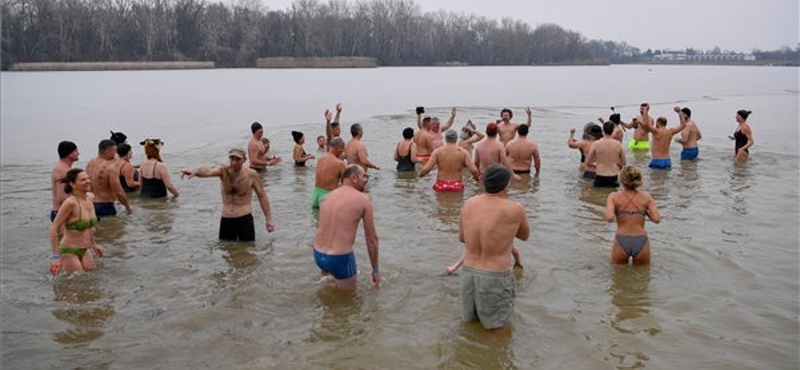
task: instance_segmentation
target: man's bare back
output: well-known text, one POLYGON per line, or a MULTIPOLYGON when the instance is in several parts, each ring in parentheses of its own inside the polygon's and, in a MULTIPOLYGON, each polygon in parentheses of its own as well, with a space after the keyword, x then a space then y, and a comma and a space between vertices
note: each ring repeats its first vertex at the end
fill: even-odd
POLYGON ((512 170, 517 173, 530 172, 531 166, 534 163, 537 176, 540 169, 540 160, 538 146, 533 142, 522 136, 521 136, 516 139, 509 142, 506 148, 507 155, 509 159, 509 163, 512 170))
POLYGON ((315 178, 315 186, 322 189, 329 190, 334 190, 339 186, 345 167, 344 162, 340 159, 338 154, 330 152, 322 156, 317 162, 315 178))

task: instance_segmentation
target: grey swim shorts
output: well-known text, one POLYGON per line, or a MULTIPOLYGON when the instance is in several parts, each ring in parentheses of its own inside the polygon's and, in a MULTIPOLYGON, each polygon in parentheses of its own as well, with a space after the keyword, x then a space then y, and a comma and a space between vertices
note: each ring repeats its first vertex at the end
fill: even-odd
POLYGON ((462 317, 466 320, 479 320, 485 329, 492 329, 510 325, 513 311, 514 280, 511 271, 503 272, 488 272, 464 266, 461 273, 460 294, 462 306, 462 317))

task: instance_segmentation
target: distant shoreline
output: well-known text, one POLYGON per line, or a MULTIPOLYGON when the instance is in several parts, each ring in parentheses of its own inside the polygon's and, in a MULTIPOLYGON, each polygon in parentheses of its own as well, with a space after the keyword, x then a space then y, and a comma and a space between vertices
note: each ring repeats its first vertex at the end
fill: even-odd
MULTIPOLYGON (((214 62, 179 62, 164 61, 160 62, 52 62, 18 63, 12 65, 9 71, 34 72, 59 71, 114 71, 137 70, 174 70, 197 69, 248 69, 244 68, 216 67, 214 62)), ((505 66, 522 67, 602 66, 621 65, 675 65, 698 66, 751 66, 774 67, 800 67, 800 62, 782 61, 727 61, 723 62, 691 61, 645 61, 613 64, 606 61, 591 60, 570 62, 520 65, 471 65, 461 62, 447 62, 429 66, 425 65, 389 66, 383 67, 447 67, 451 68, 464 67, 501 67, 505 66)), ((259 58, 255 69, 335 69, 339 68, 356 69, 368 69, 379 68, 374 58, 259 58)))

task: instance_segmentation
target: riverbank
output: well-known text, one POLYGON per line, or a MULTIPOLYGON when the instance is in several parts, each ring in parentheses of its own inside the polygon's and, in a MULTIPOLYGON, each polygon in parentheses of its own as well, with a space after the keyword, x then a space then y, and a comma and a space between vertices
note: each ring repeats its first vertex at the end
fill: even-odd
POLYGON ((268 58, 258 58, 256 61, 256 68, 374 68, 378 67, 377 59, 366 57, 340 57, 318 58, 305 58, 283 57, 272 57, 268 58))
POLYGON ((11 66, 10 71, 93 71, 116 70, 144 70, 167 69, 211 69, 215 68, 215 62, 43 62, 41 63, 17 63, 11 66))

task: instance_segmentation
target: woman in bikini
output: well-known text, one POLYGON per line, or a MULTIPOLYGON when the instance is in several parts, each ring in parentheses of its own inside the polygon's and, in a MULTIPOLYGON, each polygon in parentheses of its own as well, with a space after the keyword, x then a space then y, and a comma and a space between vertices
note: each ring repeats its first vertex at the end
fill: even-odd
POLYGON ((65 192, 71 195, 62 203, 50 228, 50 236, 52 252, 53 253, 50 268, 50 273, 55 276, 62 269, 68 273, 79 272, 86 270, 92 270, 96 268, 93 256, 86 251, 91 248, 98 257, 103 257, 103 250, 96 244, 93 233, 93 227, 97 224, 98 220, 95 214, 93 203, 94 196, 91 192, 91 181, 88 175, 83 169, 76 168, 68 171, 63 182, 66 182, 65 192), (59 242, 58 233, 63 227, 64 234, 59 242))
POLYGON ((612 263, 626 264, 632 259, 633 264, 646 264, 650 262, 651 251, 649 241, 645 229, 645 218, 649 217, 652 222, 659 223, 661 218, 654 200, 648 193, 637 190, 642 184, 642 175, 640 170, 636 167, 628 165, 623 168, 619 175, 619 179, 624 189, 608 195, 605 219, 610 222, 616 218, 618 227, 612 251, 612 263))

